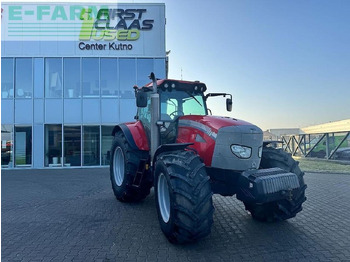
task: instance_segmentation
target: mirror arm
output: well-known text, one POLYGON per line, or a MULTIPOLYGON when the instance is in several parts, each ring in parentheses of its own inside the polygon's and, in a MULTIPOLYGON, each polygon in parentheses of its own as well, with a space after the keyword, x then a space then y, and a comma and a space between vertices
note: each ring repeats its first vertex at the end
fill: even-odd
POLYGON ((231 101, 232 99, 232 94, 224 93, 209 93, 204 97, 205 101, 206 101, 208 97, 209 97, 224 96, 222 97, 230 96, 231 101))

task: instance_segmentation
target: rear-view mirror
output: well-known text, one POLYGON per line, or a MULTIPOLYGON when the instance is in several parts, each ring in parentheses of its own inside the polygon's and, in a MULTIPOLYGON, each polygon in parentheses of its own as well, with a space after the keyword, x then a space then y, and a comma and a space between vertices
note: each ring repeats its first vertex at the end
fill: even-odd
POLYGON ((232 103, 233 103, 231 98, 227 98, 226 101, 226 107, 227 111, 230 111, 228 112, 232 111, 232 103))
POLYGON ((141 107, 142 108, 147 106, 147 94, 144 92, 140 91, 136 93, 136 103, 137 107, 141 107))

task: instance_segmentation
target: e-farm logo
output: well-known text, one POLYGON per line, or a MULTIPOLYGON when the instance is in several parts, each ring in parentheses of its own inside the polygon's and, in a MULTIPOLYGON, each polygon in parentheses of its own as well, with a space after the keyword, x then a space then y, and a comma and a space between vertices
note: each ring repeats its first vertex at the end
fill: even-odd
MULTIPOLYGON (((133 9, 111 8, 104 6, 97 7, 92 5, 87 7, 76 5, 9 5, 8 10, 7 19, 8 25, 7 32, 7 36, 12 37, 33 38, 55 39, 55 37, 66 40, 72 40, 72 37, 81 41, 135 41, 139 39, 142 32, 152 30, 155 19, 146 18, 147 13, 147 9, 133 9)), ((110 45, 110 50, 114 48, 110 45)))

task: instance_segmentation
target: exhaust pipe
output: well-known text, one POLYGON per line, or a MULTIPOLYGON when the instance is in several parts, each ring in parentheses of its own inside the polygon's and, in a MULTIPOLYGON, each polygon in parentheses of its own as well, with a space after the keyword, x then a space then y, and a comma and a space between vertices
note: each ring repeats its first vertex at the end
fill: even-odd
POLYGON ((157 149, 160 145, 160 139, 159 128, 157 125, 157 121, 158 121, 160 117, 159 102, 159 95, 157 92, 157 80, 154 73, 152 71, 149 77, 152 80, 153 84, 153 91, 151 95, 151 120, 150 135, 151 139, 150 143, 151 157, 151 163, 153 163, 153 161, 154 155, 157 149))

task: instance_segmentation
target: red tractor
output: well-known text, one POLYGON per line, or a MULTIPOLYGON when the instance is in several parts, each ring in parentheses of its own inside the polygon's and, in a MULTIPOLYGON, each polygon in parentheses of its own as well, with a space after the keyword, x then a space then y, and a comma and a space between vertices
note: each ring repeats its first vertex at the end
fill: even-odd
POLYGON ((158 81, 151 72, 152 83, 140 88, 134 87, 137 107, 136 121, 117 125, 113 131, 114 140, 111 148, 110 177, 114 193, 117 199, 123 202, 139 201, 147 197, 154 185, 157 211, 161 229, 171 243, 183 243, 195 241, 209 234, 212 226, 214 209, 212 199, 213 193, 225 196, 236 196, 243 203, 254 219, 262 221, 279 221, 291 218, 302 210, 302 203, 306 200, 305 193, 306 186, 303 178, 304 174, 290 155, 280 149, 276 149, 263 142, 263 133, 261 129, 247 122, 233 118, 208 115, 206 100, 213 96, 226 96, 227 111, 232 111, 232 95, 224 93, 210 93, 205 95, 206 85, 198 81, 192 82, 166 79, 158 81))

